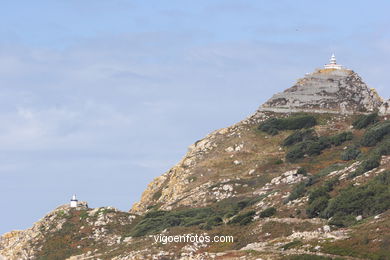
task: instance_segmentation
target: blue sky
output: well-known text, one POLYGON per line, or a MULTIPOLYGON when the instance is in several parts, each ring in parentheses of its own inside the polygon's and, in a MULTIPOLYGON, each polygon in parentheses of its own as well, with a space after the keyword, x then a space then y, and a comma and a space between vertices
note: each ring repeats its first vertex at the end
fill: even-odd
POLYGON ((272 1, 199 1, 58 0, 38 1, 3 1, 0 10, 0 191, 1 201, 0 232, 26 228, 57 206, 68 202, 74 192, 93 207, 109 205, 127 211, 153 178, 163 173, 181 159, 189 145, 213 130, 231 125, 251 114, 271 95, 290 86, 300 77, 327 62, 331 53, 335 52, 340 63, 358 72, 369 85, 376 88, 382 97, 389 98, 390 42, 390 19, 388 15, 389 1, 272 1))

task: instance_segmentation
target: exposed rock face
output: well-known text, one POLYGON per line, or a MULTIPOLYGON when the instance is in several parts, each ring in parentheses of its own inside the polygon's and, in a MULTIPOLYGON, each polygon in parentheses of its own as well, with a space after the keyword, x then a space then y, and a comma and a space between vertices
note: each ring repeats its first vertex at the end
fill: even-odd
POLYGON ((339 113, 346 114, 365 113, 378 111, 382 114, 387 114, 390 112, 388 108, 388 101, 384 102, 379 96, 374 89, 371 89, 364 83, 359 75, 351 70, 345 69, 319 69, 312 73, 307 75, 303 78, 298 80, 294 86, 285 90, 284 92, 276 94, 259 108, 263 111, 286 112, 296 112, 300 111, 326 113, 339 113))

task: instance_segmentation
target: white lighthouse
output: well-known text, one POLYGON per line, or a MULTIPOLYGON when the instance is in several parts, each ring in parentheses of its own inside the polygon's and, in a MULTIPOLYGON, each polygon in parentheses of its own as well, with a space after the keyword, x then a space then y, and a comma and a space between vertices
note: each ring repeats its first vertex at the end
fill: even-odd
POLYGON ((335 55, 333 53, 332 56, 331 56, 329 64, 327 64, 324 66, 326 70, 327 69, 342 69, 342 65, 337 64, 335 55))
POLYGON ((73 195, 71 200, 70 203, 70 207, 73 208, 77 207, 78 205, 78 201, 76 197, 76 195, 73 195))

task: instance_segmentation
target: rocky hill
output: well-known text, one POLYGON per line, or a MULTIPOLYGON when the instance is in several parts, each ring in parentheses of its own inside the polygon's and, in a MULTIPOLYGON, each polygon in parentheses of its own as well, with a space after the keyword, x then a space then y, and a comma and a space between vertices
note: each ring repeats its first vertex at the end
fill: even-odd
POLYGON ((149 184, 140 201, 133 206, 130 212, 121 212, 111 207, 92 209, 85 207, 71 208, 67 206, 61 206, 36 223, 30 230, 9 232, 0 238, 0 254, 8 260, 21 259, 372 259, 390 259, 390 123, 387 119, 389 102, 382 100, 374 90, 369 88, 355 72, 345 69, 320 69, 298 81, 294 86, 281 93, 275 95, 248 118, 232 126, 215 131, 189 147, 189 151, 179 163, 149 184), (232 236, 234 241, 215 243, 202 241, 162 243, 155 236, 181 235, 186 234, 205 236, 232 236))
POLYGON ((354 114, 358 112, 369 112, 378 111, 382 114, 390 114, 389 102, 382 99, 373 88, 368 88, 359 75, 351 70, 342 68, 343 69, 319 69, 312 73, 308 74, 303 78, 298 80, 295 85, 281 93, 276 94, 261 107, 261 111, 288 112, 296 112, 300 111, 324 113, 331 113, 354 114))

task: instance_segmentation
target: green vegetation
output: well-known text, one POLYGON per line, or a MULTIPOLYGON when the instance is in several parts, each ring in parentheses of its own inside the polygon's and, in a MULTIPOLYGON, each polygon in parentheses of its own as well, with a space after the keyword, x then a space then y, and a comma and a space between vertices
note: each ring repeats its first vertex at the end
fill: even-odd
POLYGON ((362 115, 357 118, 352 124, 355 129, 361 129, 366 128, 366 127, 379 121, 377 113, 372 113, 368 115, 362 115))
POLYGON ((346 141, 352 140, 353 136, 352 132, 342 132, 342 133, 329 137, 329 141, 332 145, 337 146, 338 146, 345 142, 346 141))
POLYGON ((83 210, 81 211, 80 212, 80 220, 84 220, 85 219, 89 216, 87 210, 83 210))
POLYGON ((381 155, 390 155, 390 138, 387 138, 384 140, 376 147, 375 152, 379 153, 381 155))
POLYGON ((390 138, 387 138, 380 143, 366 155, 366 157, 362 162, 360 166, 353 172, 348 175, 348 178, 351 179, 377 167, 380 166, 380 162, 382 154, 383 155, 390 155, 390 138))
POLYGON ((334 225, 338 227, 347 227, 353 225, 357 223, 357 221, 355 217, 351 215, 347 215, 335 214, 337 215, 333 216, 329 222, 330 225, 334 225))
POLYGON ((278 159, 274 161, 273 164, 278 165, 283 164, 283 160, 282 159, 278 159))
MULTIPOLYGON (((390 183, 390 171, 385 171, 366 184, 361 186, 351 186, 341 191, 340 194, 330 200, 328 205, 322 214, 327 218, 335 216, 339 222, 344 217, 361 215, 365 217, 381 213, 390 208, 390 191, 389 187, 390 183)), ((341 223, 340 226, 345 223, 341 223)))
POLYGON ((278 131, 287 130, 294 130, 306 128, 309 128, 317 124, 316 118, 310 115, 300 114, 302 115, 297 115, 286 118, 271 118, 266 120, 266 121, 259 125, 258 129, 269 134, 274 135, 278 134, 280 132, 278 131))
POLYGON ((364 146, 374 146, 383 139, 386 135, 390 134, 390 121, 384 121, 386 122, 381 122, 374 125, 368 129, 367 130, 363 136, 361 140, 361 144, 364 146))
POLYGON ((332 198, 330 197, 329 193, 338 182, 336 178, 328 181, 323 185, 313 190, 309 194, 309 200, 306 212, 309 217, 317 217, 328 218, 332 217, 330 224, 342 227, 351 225, 356 223, 355 217, 359 215, 366 217, 381 213, 390 208, 390 191, 389 187, 390 183, 390 171, 386 171, 376 177, 365 185, 359 186, 351 186, 341 191, 336 197, 332 198))
POLYGON ((355 146, 351 146, 353 147, 350 147, 346 150, 345 150, 341 156, 341 159, 345 161, 355 160, 361 153, 361 151, 355 146))
MULTIPOLYGON (((385 260, 390 260, 390 234, 383 234, 378 237, 375 232, 371 232, 364 224, 359 225, 359 229, 353 232, 350 239, 335 241, 328 241, 322 244, 322 252, 336 255, 345 256, 349 256, 348 260, 349 258, 355 257, 358 259, 385 260)), ((383 225, 387 227, 388 223, 381 223, 383 225)))
MULTIPOLYGON (((338 163, 329 166, 323 169, 318 173, 314 175, 312 175, 307 179, 303 181, 302 181, 294 186, 289 196, 284 202, 284 203, 288 203, 288 202, 299 198, 303 196, 304 196, 307 191, 307 188, 318 182, 321 177, 325 176, 334 171, 339 170, 345 167, 345 164, 338 164, 338 163)), ((329 191, 334 188, 332 187, 339 181, 336 179, 332 179, 323 184, 325 185, 327 190, 329 191)), ((304 168, 299 168, 302 169, 304 168)), ((298 172, 299 174, 299 169, 298 172)))
POLYGON ((335 185, 336 185, 340 182, 339 181, 337 177, 335 177, 325 182, 323 185, 316 188, 310 191, 308 205, 306 209, 306 214, 310 217, 323 217, 323 213, 327 206, 330 198, 329 192, 333 190, 335 185))
POLYGON ((252 210, 244 213, 242 213, 234 217, 229 223, 230 224, 237 224, 244 225, 248 224, 253 220, 253 216, 254 216, 256 212, 252 210))
POLYGON ((307 176, 307 170, 306 169, 301 167, 301 169, 300 167, 297 171, 297 174, 304 175, 302 176, 307 176))
POLYGON ((287 203, 287 202, 292 201, 301 197, 306 193, 306 181, 301 181, 303 182, 300 182, 294 186, 289 196, 284 202, 287 203))
POLYGON ((67 215, 64 210, 60 210, 57 212, 57 216, 60 218, 65 218, 69 217, 68 213, 67 215))
POLYGON ((379 154, 373 154, 363 161, 362 162, 360 166, 353 172, 349 173, 347 177, 348 179, 352 179, 365 173, 366 172, 371 170, 379 166, 380 164, 380 158, 381 158, 379 154))
POLYGON ((290 148, 286 155, 286 160, 290 162, 295 162, 302 158, 306 155, 310 156, 314 155, 318 155, 325 149, 329 148, 333 145, 338 146, 346 141, 350 140, 354 137, 351 132, 344 132, 328 137, 314 137, 310 139, 297 143, 290 148))
POLYGON ((298 240, 294 240, 294 241, 288 243, 280 247, 281 249, 286 250, 296 247, 303 245, 302 241, 298 240))
POLYGON ((323 185, 317 188, 312 190, 309 194, 309 198, 308 205, 306 209, 306 212, 309 217, 321 217, 323 212, 326 208, 328 204, 328 202, 330 198, 329 192, 333 189, 334 185, 338 183, 338 179, 333 179, 329 181, 328 181, 323 185))
POLYGON ((312 129, 303 129, 305 130, 300 130, 296 131, 290 135, 285 139, 284 140, 282 144, 284 146, 290 146, 297 143, 308 140, 314 140, 318 138, 316 132, 312 129))
POLYGON ((240 213, 243 209, 256 203, 265 197, 265 195, 259 197, 242 199, 238 201, 224 200, 217 203, 212 207, 185 209, 170 211, 153 210, 145 214, 132 230, 129 235, 137 237, 140 236, 156 233, 168 228, 178 226, 198 226, 203 229, 207 230, 223 224, 223 219, 234 217, 230 220, 229 224, 234 224, 245 225, 251 222, 255 213, 254 211, 249 211, 240 213))
POLYGON ((321 186, 314 189, 310 191, 309 196, 309 200, 308 205, 306 208, 306 213, 310 218, 319 217, 324 217, 323 213, 326 208, 328 205, 330 197, 329 192, 333 190, 334 186, 335 186, 339 183, 339 179, 336 177, 333 178, 327 181, 321 186))
POLYGON ((266 209, 261 212, 259 216, 262 218, 270 217, 274 215, 275 215, 276 211, 277 211, 276 208, 272 207, 270 207, 266 209))
MULTIPOLYGON (((174 211, 162 211, 158 210, 149 212, 144 215, 142 220, 136 225, 131 235, 136 237, 145 235, 151 233, 156 233, 170 227, 179 226, 187 226, 203 224, 215 224, 215 214, 211 208, 200 208, 198 209, 189 209, 174 211)), ((219 224, 223 221, 221 220, 219 224)))
POLYGON ((283 259, 288 260, 340 260, 338 259, 342 260, 342 258, 334 258, 323 256, 315 255, 305 254, 301 254, 299 255, 293 255, 284 257, 283 259))

